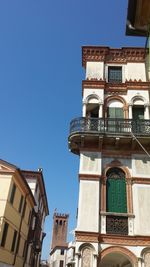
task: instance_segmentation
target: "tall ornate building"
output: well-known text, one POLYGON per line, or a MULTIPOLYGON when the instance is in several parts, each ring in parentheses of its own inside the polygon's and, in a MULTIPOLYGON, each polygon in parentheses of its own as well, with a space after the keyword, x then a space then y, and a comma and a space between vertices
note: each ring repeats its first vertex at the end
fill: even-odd
POLYGON ((94 267, 98 266, 103 267, 113 267, 150 266, 150 154, 150 97, 149 95, 150 83, 147 77, 146 64, 147 51, 143 48, 129 47, 118 49, 114 49, 107 47, 98 47, 86 46, 82 48, 82 63, 86 73, 86 76, 82 83, 82 100, 83 104, 82 113, 82 117, 73 119, 70 126, 69 145, 71 152, 80 156, 79 179, 79 195, 77 225, 75 233, 75 262, 71 266, 82 267, 94 267))

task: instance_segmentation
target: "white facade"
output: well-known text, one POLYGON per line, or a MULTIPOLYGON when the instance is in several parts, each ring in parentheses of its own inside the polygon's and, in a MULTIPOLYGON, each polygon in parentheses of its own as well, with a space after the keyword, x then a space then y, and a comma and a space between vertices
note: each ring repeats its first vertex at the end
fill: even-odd
POLYGON ((67 266, 86 267, 100 267, 133 266, 144 267, 150 266, 150 158, 149 154, 150 148, 150 106, 148 77, 145 62, 144 48, 135 48, 111 49, 107 47, 83 47, 83 62, 86 72, 85 76, 86 78, 83 82, 83 94, 82 119, 72 121, 73 128, 71 130, 69 141, 71 151, 80 155, 79 180, 79 194, 77 224, 75 231, 75 265, 69 265, 67 266))

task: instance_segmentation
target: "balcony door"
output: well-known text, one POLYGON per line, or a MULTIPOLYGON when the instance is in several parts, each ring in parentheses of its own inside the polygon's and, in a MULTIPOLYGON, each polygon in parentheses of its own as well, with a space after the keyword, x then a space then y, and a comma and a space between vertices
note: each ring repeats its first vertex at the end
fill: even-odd
POLYGON ((121 118, 124 118, 123 109, 124 108, 116 107, 109 107, 108 109, 107 116, 108 114, 108 118, 117 118, 115 119, 119 118, 117 119, 121 118))
POLYGON ((139 120, 144 119, 144 108, 142 105, 141 107, 137 106, 133 106, 132 115, 133 116, 133 120, 139 120))
POLYGON ((141 133, 143 132, 145 127, 144 126, 144 122, 141 121, 144 120, 144 107, 142 106, 133 106, 132 113, 133 122, 132 123, 132 129, 134 133, 141 133))

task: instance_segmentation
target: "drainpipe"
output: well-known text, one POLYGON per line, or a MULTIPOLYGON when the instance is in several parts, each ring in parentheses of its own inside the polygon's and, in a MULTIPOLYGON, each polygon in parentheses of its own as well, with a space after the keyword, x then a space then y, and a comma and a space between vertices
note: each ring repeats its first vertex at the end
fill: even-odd
POLYGON ((18 234, 17 243, 16 247, 15 252, 13 263, 12 265, 15 265, 16 261, 17 254, 19 246, 20 236, 22 224, 23 219, 24 215, 23 217, 25 211, 26 203, 27 195, 28 197, 29 193, 25 195, 25 199, 23 209, 21 216, 21 218, 19 228, 18 234))
POLYGON ((30 230, 32 226, 33 219, 34 215, 34 209, 32 209, 32 212, 30 220, 29 227, 28 236, 26 241, 26 245, 24 257, 23 267, 24 267, 27 259, 27 255, 29 244, 29 236, 30 230))

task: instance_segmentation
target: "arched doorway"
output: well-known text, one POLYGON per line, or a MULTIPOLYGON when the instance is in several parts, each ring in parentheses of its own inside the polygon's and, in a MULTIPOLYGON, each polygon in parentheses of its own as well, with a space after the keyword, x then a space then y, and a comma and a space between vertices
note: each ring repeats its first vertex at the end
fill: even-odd
POLYGON ((101 251, 99 261, 99 267, 136 267, 138 266, 138 260, 134 253, 127 249, 127 248, 119 246, 111 246, 101 251))
POLYGON ((103 257, 101 261, 100 262, 99 267, 133 267, 133 265, 131 261, 126 255, 119 252, 113 252, 111 253, 110 253, 103 257))

